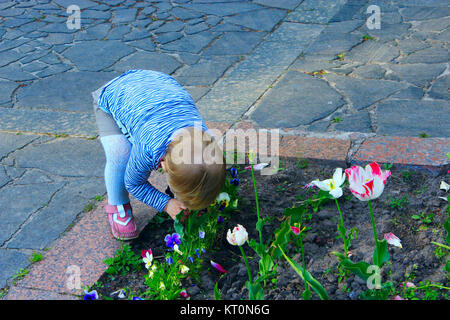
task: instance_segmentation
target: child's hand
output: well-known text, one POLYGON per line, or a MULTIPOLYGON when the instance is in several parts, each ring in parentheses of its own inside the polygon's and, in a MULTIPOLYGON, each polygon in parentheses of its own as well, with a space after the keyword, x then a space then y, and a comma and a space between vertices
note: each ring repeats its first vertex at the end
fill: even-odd
POLYGON ((166 205, 164 209, 164 211, 168 213, 171 217, 171 218, 175 220, 179 212, 185 209, 186 209, 179 200, 175 199, 170 199, 168 203, 166 205))

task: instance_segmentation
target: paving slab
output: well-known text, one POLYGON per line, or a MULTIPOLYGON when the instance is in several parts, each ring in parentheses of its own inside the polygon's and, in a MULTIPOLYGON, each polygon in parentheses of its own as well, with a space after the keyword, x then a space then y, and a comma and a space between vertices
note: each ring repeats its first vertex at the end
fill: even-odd
POLYGON ((291 128, 312 123, 314 121, 324 118, 329 115, 345 103, 344 98, 324 81, 296 71, 288 71, 283 77, 260 101, 251 115, 251 118, 263 127, 280 128, 291 128), (268 118, 267 114, 272 114, 268 118))

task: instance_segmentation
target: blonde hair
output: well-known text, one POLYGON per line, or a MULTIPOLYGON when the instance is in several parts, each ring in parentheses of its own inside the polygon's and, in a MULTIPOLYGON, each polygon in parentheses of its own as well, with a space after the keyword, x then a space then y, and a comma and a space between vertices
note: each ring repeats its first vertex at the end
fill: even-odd
POLYGON ((196 127, 188 127, 177 133, 171 143, 170 143, 165 157, 168 177, 167 180, 171 190, 179 201, 189 209, 196 210, 203 209, 213 203, 225 183, 226 165, 223 153, 216 141, 207 133, 196 127))

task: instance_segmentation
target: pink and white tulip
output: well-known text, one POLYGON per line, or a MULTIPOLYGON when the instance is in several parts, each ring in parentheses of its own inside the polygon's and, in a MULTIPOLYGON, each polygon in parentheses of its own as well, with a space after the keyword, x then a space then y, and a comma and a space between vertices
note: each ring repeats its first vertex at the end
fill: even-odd
POLYGON ((388 244, 396 246, 400 248, 402 248, 401 240, 391 232, 389 233, 384 234, 384 238, 385 238, 388 244))
POLYGON ((229 229, 227 233, 227 238, 228 242, 232 245, 242 246, 247 240, 248 238, 248 234, 246 230, 242 225, 238 224, 233 230, 233 232, 229 229))
POLYGON ((347 178, 350 184, 350 190, 359 200, 364 201, 372 200, 377 198, 383 193, 385 184, 387 179, 392 173, 388 170, 382 171, 379 165, 375 161, 364 168, 357 166, 353 166, 345 171, 347 178))
MULTIPOLYGON (((260 171, 264 168, 270 164, 267 163, 259 163, 255 165, 253 165, 253 170, 256 171, 260 171)), ((251 166, 246 166, 248 167, 245 167, 246 170, 251 170, 251 166)))
POLYGON ((325 191, 329 192, 331 196, 336 199, 342 196, 343 192, 342 188, 341 187, 342 185, 345 181, 346 177, 342 170, 342 168, 337 168, 334 173, 332 179, 322 180, 324 181, 315 180, 311 182, 311 184, 316 186, 322 190, 325 191))

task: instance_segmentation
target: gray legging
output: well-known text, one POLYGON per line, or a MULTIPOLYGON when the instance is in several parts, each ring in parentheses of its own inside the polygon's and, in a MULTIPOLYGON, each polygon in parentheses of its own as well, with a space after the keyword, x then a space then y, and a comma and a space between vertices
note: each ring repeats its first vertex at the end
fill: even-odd
POLYGON ((123 134, 123 133, 115 121, 111 114, 104 112, 98 105, 98 100, 101 90, 107 85, 105 85, 92 93, 93 101, 93 106, 100 137, 103 137, 111 135, 123 134))

